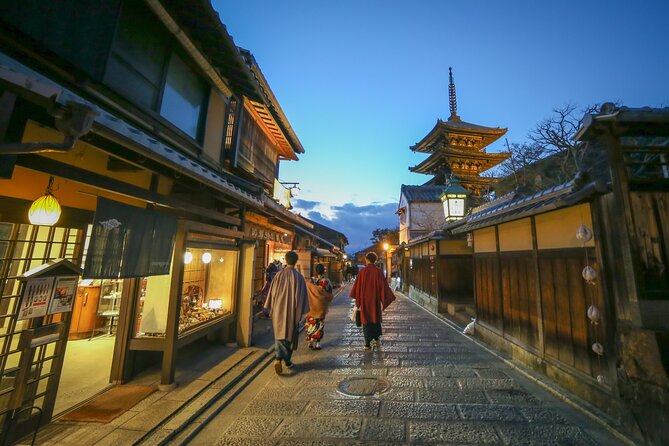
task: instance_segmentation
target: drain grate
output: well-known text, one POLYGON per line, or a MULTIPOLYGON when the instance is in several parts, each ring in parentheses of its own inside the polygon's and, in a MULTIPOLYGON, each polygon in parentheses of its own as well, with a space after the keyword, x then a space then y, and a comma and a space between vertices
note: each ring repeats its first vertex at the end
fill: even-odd
POLYGON ((390 383, 386 380, 381 378, 367 377, 356 377, 343 380, 338 387, 338 391, 348 396, 352 396, 361 397, 379 395, 387 392, 390 388, 390 383))

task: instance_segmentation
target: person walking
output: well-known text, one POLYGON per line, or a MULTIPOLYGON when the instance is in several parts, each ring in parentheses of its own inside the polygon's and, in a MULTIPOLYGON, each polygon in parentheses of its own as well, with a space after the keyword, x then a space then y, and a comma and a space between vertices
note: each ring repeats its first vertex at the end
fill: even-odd
POLYGON ((275 359, 274 364, 275 372, 280 375, 282 371, 282 361, 288 369, 294 364, 291 362, 292 352, 297 349, 298 335, 298 324, 308 310, 307 292, 305 279, 295 268, 298 258, 297 252, 291 251, 285 254, 286 266, 277 273, 271 283, 267 298, 264 306, 269 312, 274 331, 275 343, 275 359))
POLYGON ((382 312, 395 300, 395 296, 389 286, 380 268, 375 265, 379 257, 373 252, 368 252, 365 257, 365 262, 366 266, 358 272, 356 279, 350 293, 350 297, 355 299, 356 305, 359 309, 365 342, 364 347, 366 351, 372 348, 378 349, 380 345, 379 339, 382 334, 382 312))
POLYGON ((305 327, 306 341, 310 349, 318 350, 322 349, 320 343, 324 334, 324 321, 329 306, 333 299, 332 284, 329 278, 325 276, 325 268, 323 264, 317 264, 315 268, 317 275, 307 283, 307 287, 310 309, 306 319, 305 327))

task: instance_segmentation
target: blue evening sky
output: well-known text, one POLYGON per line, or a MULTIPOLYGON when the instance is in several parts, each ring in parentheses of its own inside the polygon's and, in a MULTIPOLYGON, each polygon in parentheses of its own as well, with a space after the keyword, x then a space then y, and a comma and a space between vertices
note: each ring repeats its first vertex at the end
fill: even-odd
MULTIPOLYGON (((372 229, 399 225, 395 212, 401 184, 423 184, 429 177, 410 173, 407 169, 426 158, 408 149, 429 132, 438 118, 448 119, 448 66, 453 66, 460 115, 463 120, 487 126, 508 127, 508 142, 523 142, 532 126, 550 115, 552 108, 571 102, 581 106, 613 100, 627 106, 669 106, 669 1, 543 1, 353 0, 321 1, 308 0, 212 1, 237 45, 251 50, 306 151, 299 161, 281 163, 280 180, 301 183, 297 210, 346 234, 350 240, 349 253, 367 246, 372 229)), ((490 152, 503 149, 504 138, 489 147, 490 152)))

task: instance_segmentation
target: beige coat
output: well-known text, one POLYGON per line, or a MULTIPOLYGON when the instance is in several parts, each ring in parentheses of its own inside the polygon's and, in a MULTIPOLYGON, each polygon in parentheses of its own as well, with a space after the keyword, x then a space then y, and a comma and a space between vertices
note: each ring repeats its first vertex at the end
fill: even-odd
POLYGON ((308 311, 308 306, 306 284, 304 277, 291 266, 287 266, 274 277, 271 283, 266 301, 264 307, 270 310, 270 315, 273 326, 275 340, 281 340, 292 341, 297 327, 298 323, 308 311))
POLYGON ((320 286, 316 285, 309 281, 307 283, 307 287, 309 302, 309 313, 313 318, 324 319, 327 313, 329 306, 333 299, 333 293, 327 291, 320 286))

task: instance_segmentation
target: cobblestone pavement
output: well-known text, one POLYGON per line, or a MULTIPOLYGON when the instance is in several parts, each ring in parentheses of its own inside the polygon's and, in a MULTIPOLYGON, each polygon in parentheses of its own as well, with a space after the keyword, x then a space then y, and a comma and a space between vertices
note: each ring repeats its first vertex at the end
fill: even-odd
POLYGON ((347 285, 337 296, 326 321, 323 351, 307 350, 302 338, 294 357, 295 367, 281 376, 276 375, 271 364, 246 391, 239 396, 205 428, 191 444, 200 445, 315 445, 468 444, 542 445, 622 445, 606 430, 520 374, 504 362, 401 295, 384 314, 382 345, 380 351, 364 351, 362 332, 348 319, 351 307, 347 285), (374 396, 352 397, 339 391, 346 388, 356 394, 375 389, 385 392, 374 396), (354 378, 370 378, 361 381, 354 378))

